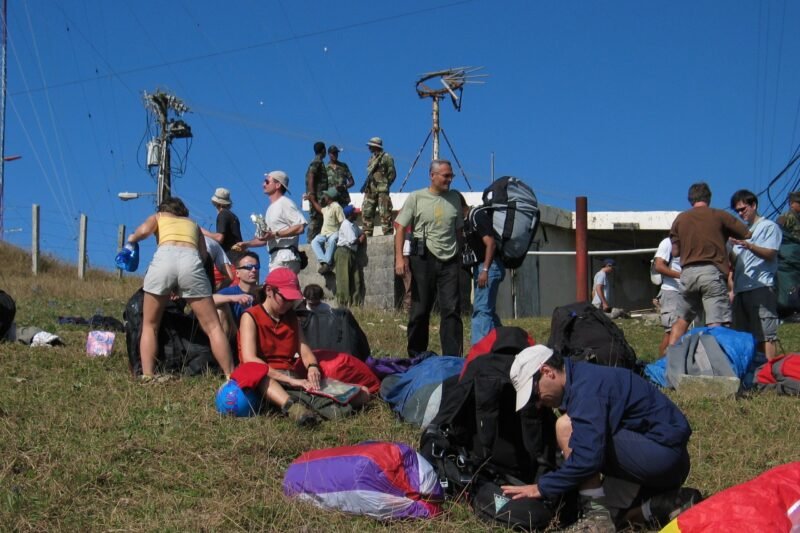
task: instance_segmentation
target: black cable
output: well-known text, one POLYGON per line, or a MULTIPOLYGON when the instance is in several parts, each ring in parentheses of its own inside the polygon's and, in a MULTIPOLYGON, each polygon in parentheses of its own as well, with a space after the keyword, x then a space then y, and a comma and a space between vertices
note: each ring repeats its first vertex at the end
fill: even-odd
POLYGON ((470 191, 474 191, 459 160, 443 128, 440 128, 440 130, 453 156, 453 157, 457 164, 467 184, 470 191))

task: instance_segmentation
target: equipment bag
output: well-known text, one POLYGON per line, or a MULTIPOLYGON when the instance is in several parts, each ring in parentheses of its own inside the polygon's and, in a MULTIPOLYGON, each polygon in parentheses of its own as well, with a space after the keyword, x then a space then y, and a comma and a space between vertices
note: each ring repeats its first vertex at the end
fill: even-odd
POLYGON ((501 475, 487 478, 480 477, 474 481, 474 488, 470 496, 470 503, 475 514, 483 521, 518 531, 543 531, 552 526, 563 528, 574 522, 577 518, 577 507, 574 496, 568 506, 565 499, 560 507, 545 499, 523 498, 514 500, 504 495, 501 486, 506 485, 519 485, 524 483, 511 477, 501 475))
POLYGON ((409 423, 419 426, 425 429, 438 413, 442 399, 451 384, 457 382, 457 378, 464 365, 464 358, 452 356, 436 356, 424 359, 417 365, 410 368, 405 372, 385 377, 381 383, 380 392, 381 398, 388 403, 401 419, 409 423), (456 380, 448 380, 454 376, 456 380))
POLYGON ((4 339, 14 320, 16 312, 16 305, 14 299, 4 291, 0 290, 0 340, 4 339))
POLYGON ((363 361, 370 355, 370 348, 366 335, 351 312, 347 309, 336 308, 328 311, 318 311, 300 310, 296 311, 307 344, 313 349, 321 349, 350 354, 363 361))
MULTIPOLYGON (((210 347, 209 341, 196 319, 184 313, 181 306, 174 302, 170 302, 164 312, 159 329, 156 372, 190 375, 198 375, 218 368, 210 347)), ((142 375, 141 356, 139 349, 142 329, 144 291, 140 288, 129 300, 123 313, 130 372, 135 376, 142 375)))
POLYGON ((678 388, 683 377, 687 375, 696 376, 738 378, 729 359, 713 335, 702 333, 695 333, 682 338, 680 342, 668 348, 666 354, 667 363, 666 378, 671 387, 678 388))
POLYGON ((283 482, 283 491, 286 496, 310 503, 323 509, 373 517, 381 520, 423 518, 433 518, 441 513, 442 490, 437 481, 436 473, 428 462, 406 444, 372 441, 350 446, 308 451, 293 461, 287 470, 283 482))
POLYGON ((483 206, 472 210, 469 216, 468 226, 475 227, 475 213, 488 209, 491 216, 494 235, 499 253, 506 268, 515 269, 522 265, 533 240, 540 221, 540 213, 536 196, 532 189, 518 177, 504 176, 491 184, 483 193, 483 206))
POLYGON ((533 401, 520 411, 515 410, 516 393, 510 379, 510 368, 517 353, 528 346, 528 335, 520 327, 517 335, 508 335, 513 328, 498 328, 499 336, 493 344, 502 350, 475 356, 467 362, 460 380, 443 395, 439 412, 421 437, 420 453, 432 463, 439 473, 440 481, 449 494, 456 497, 471 490, 470 484, 480 472, 510 475, 526 483, 534 483, 538 476, 555 468, 555 454, 557 447, 555 436, 555 415, 551 409, 537 409, 533 401))
POLYGON ((759 368, 756 373, 756 383, 755 385, 758 390, 775 390, 778 394, 793 395, 800 395, 800 354, 794 353, 780 356, 771 360, 759 368))
POLYGON ((636 353, 626 340, 621 329, 600 310, 587 302, 578 302, 556 308, 553 312, 551 322, 551 332, 547 344, 552 349, 575 360, 584 360, 607 366, 617 366, 631 369, 636 366, 636 353))

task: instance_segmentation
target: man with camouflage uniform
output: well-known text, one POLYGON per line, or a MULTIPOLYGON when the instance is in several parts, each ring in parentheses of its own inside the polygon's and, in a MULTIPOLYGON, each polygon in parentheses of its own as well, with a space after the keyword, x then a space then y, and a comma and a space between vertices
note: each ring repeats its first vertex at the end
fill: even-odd
POLYGON ((336 145, 332 145, 328 148, 329 160, 327 167, 328 182, 330 187, 335 187, 338 194, 336 200, 343 207, 349 205, 351 200, 348 189, 354 185, 354 179, 350 170, 347 164, 338 160, 340 150, 336 145))
POLYGON ((315 236, 319 234, 323 223, 319 201, 322 197, 323 192, 328 189, 328 174, 323 160, 325 155, 326 148, 324 142, 316 142, 314 145, 314 151, 315 155, 307 170, 306 179, 306 196, 309 203, 311 204, 309 210, 309 222, 307 230, 308 241, 311 242, 315 236))
POLYGON ((367 144, 371 154, 367 164, 367 178, 363 188, 364 198, 362 205, 362 217, 364 234, 372 237, 376 210, 379 216, 384 235, 390 235, 392 231, 392 205, 389 192, 390 187, 395 180, 396 174, 393 158, 387 153, 383 151, 382 139, 378 137, 372 137, 367 144))

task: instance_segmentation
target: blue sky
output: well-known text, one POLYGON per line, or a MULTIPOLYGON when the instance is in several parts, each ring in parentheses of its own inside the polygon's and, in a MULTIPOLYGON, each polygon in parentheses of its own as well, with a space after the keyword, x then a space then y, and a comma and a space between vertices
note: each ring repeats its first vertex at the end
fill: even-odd
MULTIPOLYGON (((246 233, 251 231, 248 214, 266 209, 260 186, 265 170, 282 169, 289 173, 296 201, 315 140, 338 144, 360 187, 368 154, 365 142, 379 135, 398 165, 396 191, 430 128, 431 101, 418 99, 414 83, 423 72, 465 65, 485 66, 486 84, 467 86, 460 114, 443 100, 441 121, 474 190, 482 190, 490 181, 490 153, 496 154, 495 173, 525 178, 545 204, 572 209, 576 195, 589 196, 589 210, 681 210, 686 208, 686 190, 693 181, 708 180, 714 192, 713 206, 725 207, 736 188, 762 190, 789 159, 799 141, 800 73, 796 66, 800 51, 800 3, 785 1, 504 1, 370 2, 147 0, 136 2, 21 0, 9 3, 8 96, 5 154, 23 157, 5 165, 5 241, 30 248, 31 203, 42 205, 42 250, 75 261, 79 213, 89 218, 88 254, 91 266, 112 267, 118 223, 131 229, 155 209, 151 198, 122 203, 115 195, 121 191, 155 191, 155 184, 143 167, 148 132, 142 93, 166 88, 184 100, 192 110, 184 117, 195 134, 190 146, 177 140, 174 155, 184 159, 185 175, 173 179, 173 192, 186 201, 194 218, 208 228, 216 217, 209 200, 216 186, 229 187, 246 233)), ((405 190, 426 186, 430 145, 405 190)), ((787 176, 774 191, 795 181, 787 176)), ((470 190, 460 176, 454 186, 470 190)), ((143 249, 148 259, 154 242, 143 249)))

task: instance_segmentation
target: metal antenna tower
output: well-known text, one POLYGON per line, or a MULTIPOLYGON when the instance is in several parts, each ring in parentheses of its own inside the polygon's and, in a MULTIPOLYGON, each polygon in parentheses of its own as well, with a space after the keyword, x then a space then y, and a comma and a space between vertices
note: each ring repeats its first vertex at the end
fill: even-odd
POLYGON ((466 84, 483 84, 488 74, 476 73, 485 67, 474 67, 466 66, 422 74, 416 83, 416 91, 420 98, 432 98, 432 127, 423 143, 400 188, 402 191, 428 141, 432 136, 433 142, 432 159, 438 159, 440 150, 440 133, 444 138, 467 184, 471 191, 472 188, 447 136, 440 124, 440 110, 439 101, 443 98, 449 97, 456 111, 461 111, 463 90, 466 84), (438 84, 433 82, 438 79, 438 84))
POLYGON ((188 106, 176 96, 157 90, 152 94, 144 92, 143 97, 146 109, 153 113, 160 126, 160 135, 148 142, 148 148, 147 163, 148 167, 158 166, 157 205, 171 197, 171 144, 174 139, 192 137, 191 128, 185 121, 170 117, 170 110, 173 115, 180 117, 189 110, 188 106))

